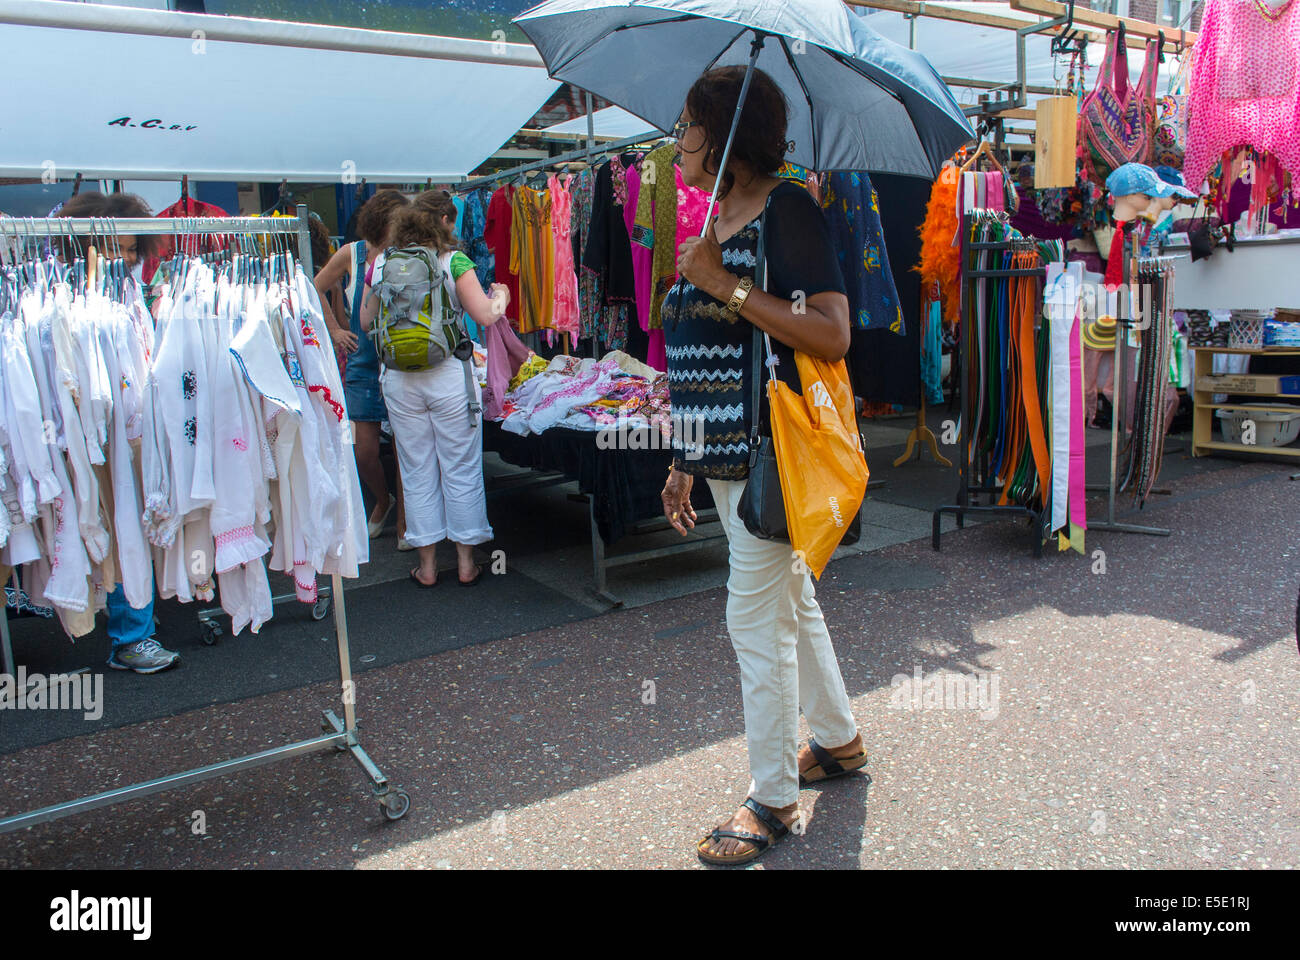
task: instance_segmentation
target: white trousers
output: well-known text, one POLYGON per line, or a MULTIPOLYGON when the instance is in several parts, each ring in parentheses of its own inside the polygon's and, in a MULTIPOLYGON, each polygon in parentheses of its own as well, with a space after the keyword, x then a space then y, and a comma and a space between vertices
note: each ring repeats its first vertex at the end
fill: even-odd
POLYGON ((396 445, 400 469, 406 521, 406 541, 416 547, 428 546, 446 539, 468 546, 485 542, 494 537, 487 516, 482 464, 482 421, 480 413, 476 427, 469 426, 463 364, 451 358, 428 371, 406 372, 384 368, 380 380, 396 445))
POLYGON ((816 601, 811 574, 799 571, 789 543, 754 538, 736 514, 747 481, 708 480, 729 545, 727 625, 740 668, 751 780, 749 795, 766 806, 785 807, 798 799, 798 713, 802 709, 817 742, 827 748, 845 745, 854 739, 857 728, 822 613, 816 601))

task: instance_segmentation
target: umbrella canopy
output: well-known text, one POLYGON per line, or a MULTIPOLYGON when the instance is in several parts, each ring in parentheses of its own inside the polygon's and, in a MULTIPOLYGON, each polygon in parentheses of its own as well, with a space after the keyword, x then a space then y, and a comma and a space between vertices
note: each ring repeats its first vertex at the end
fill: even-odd
POLYGON ((749 63, 755 31, 767 36, 755 65, 769 74, 785 93, 790 108, 787 138, 793 142, 789 160, 818 171, 862 170, 935 178, 945 160, 975 135, 954 97, 923 56, 880 36, 838 0, 547 0, 514 20, 539 50, 551 76, 599 95, 663 130, 674 127, 691 84, 708 68, 749 63))

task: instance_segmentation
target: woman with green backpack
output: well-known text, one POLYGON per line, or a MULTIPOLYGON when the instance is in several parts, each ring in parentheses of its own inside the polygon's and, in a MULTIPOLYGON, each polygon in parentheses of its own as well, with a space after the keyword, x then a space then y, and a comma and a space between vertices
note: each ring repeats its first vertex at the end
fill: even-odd
MULTIPOLYGON (((396 499, 400 535, 402 516, 400 476, 396 498, 391 494, 380 456, 381 423, 388 418, 379 383, 379 362, 372 344, 363 335, 359 322, 366 270, 386 248, 395 212, 410 205, 408 198, 396 190, 380 190, 362 206, 357 219, 358 241, 343 245, 316 274, 315 288, 324 303, 329 292, 342 286, 350 323, 346 328, 330 323, 331 337, 336 346, 346 352, 347 361, 344 382, 346 403, 353 430, 354 454, 360 478, 374 499, 374 508, 368 519, 368 530, 371 540, 380 537, 396 499)), ((327 323, 332 319, 332 311, 326 311, 327 323)))
POLYGON ((382 364, 380 379, 397 450, 403 485, 407 542, 419 550, 420 564, 409 576, 421 588, 437 585, 436 543, 452 539, 458 552, 458 579, 462 586, 475 586, 482 576, 473 559, 473 547, 493 537, 487 516, 482 467, 481 392, 472 371, 472 344, 465 330, 464 315, 487 327, 503 315, 510 295, 504 285, 492 284, 490 297, 483 290, 470 259, 460 249, 454 230, 456 211, 450 195, 432 191, 395 214, 389 247, 371 266, 363 296, 361 325, 374 342, 382 364))

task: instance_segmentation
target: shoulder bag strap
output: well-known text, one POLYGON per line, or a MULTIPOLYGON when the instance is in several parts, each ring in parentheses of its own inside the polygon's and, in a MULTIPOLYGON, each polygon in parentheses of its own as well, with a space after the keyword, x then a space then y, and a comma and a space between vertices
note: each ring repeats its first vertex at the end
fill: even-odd
POLYGON ((1121 104, 1127 101, 1130 89, 1126 39, 1116 30, 1112 41, 1113 56, 1109 56, 1109 73, 1106 79, 1112 91, 1121 104), (1123 97, 1120 92, 1121 83, 1123 88, 1123 97))
MULTIPOLYGON (((765 333, 755 324, 753 328, 751 396, 753 420, 751 426, 750 441, 751 457, 758 449, 760 434, 762 391, 762 374, 764 347, 770 357, 770 341, 765 333)), ((767 287, 765 244, 766 218, 772 195, 769 191, 759 223, 754 281, 754 288, 766 291, 767 287)), ((769 374, 774 377, 774 369, 769 365, 769 374)))
POLYGON ((350 322, 354 333, 360 333, 360 317, 365 285, 366 261, 367 248, 364 240, 356 240, 353 246, 352 263, 352 297, 350 298, 351 312, 350 322))

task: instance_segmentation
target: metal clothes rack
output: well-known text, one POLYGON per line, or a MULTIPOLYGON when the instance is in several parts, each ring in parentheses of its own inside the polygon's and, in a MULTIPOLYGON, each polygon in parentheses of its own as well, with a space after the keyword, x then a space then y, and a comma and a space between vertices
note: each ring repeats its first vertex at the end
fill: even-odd
POLYGON ((974 484, 971 475, 973 435, 967 406, 970 386, 968 357, 978 356, 974 315, 969 290, 971 281, 990 278, 1035 277, 1045 281, 1047 268, 971 268, 970 251, 1010 251, 1017 246, 1015 240, 975 241, 970 239, 971 226, 981 218, 994 215, 992 211, 976 211, 975 216, 964 214, 961 220, 960 249, 961 278, 959 293, 959 314, 961 330, 953 360, 960 365, 960 400, 962 408, 959 418, 958 485, 955 503, 938 506, 932 513, 932 548, 940 550, 941 518, 944 513, 954 514, 958 528, 964 528, 965 514, 983 514, 1023 517, 1029 519, 1033 556, 1042 556, 1043 526, 1047 512, 1020 505, 1000 505, 992 501, 1002 490, 988 483, 988 457, 979 453, 974 484), (987 498, 988 502, 978 503, 980 498, 987 498))
POLYGON ((1130 440, 1127 436, 1121 438, 1121 434, 1127 434, 1128 329, 1132 326, 1130 297, 1132 237, 1123 238, 1123 275, 1118 302, 1124 306, 1116 320, 1115 348, 1114 352, 1109 473, 1107 486, 1107 519, 1100 521, 1089 521, 1088 529, 1093 530, 1164 536, 1170 536, 1171 529, 1120 522, 1116 520, 1115 507, 1119 449, 1130 440))
POLYGON ((460 182, 452 185, 457 193, 463 193, 526 173, 558 164, 572 161, 589 160, 593 157, 620 151, 626 148, 642 143, 663 139, 663 135, 656 132, 648 133, 602 144, 597 148, 590 144, 586 147, 519 165, 496 173, 460 182))
MULTIPOLYGON (((402 788, 394 789, 361 745, 357 733, 354 683, 352 679, 348 630, 342 578, 337 572, 330 577, 341 688, 342 719, 332 710, 324 710, 321 725, 323 735, 229 760, 211 764, 0 819, 0 834, 283 760, 330 750, 349 752, 370 779, 383 816, 389 820, 401 819, 410 808, 410 797, 402 788)), ((174 235, 217 234, 296 235, 302 266, 310 273, 311 265, 307 206, 298 204, 295 217, 243 218, 64 218, 0 220, 0 234, 12 237, 100 236, 110 240, 116 235, 174 235)), ((0 637, 8 650, 7 613, 0 621, 0 637)))

